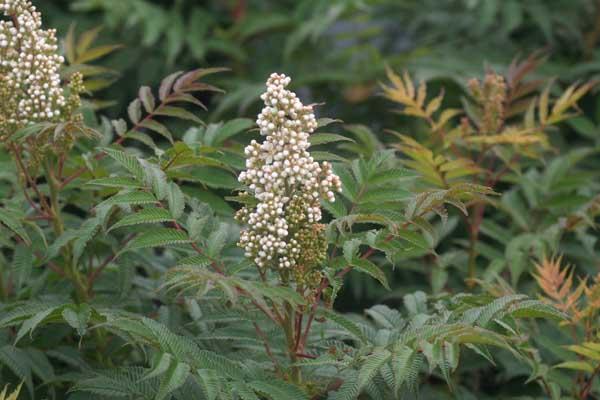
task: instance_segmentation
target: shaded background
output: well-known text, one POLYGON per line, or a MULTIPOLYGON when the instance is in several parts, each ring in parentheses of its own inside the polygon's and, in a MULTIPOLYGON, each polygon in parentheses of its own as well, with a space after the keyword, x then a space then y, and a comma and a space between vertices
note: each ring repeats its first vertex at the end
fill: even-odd
POLYGON ((102 42, 123 44, 125 48, 104 60, 105 65, 121 72, 115 84, 103 96, 124 105, 141 84, 156 85, 163 76, 175 70, 212 66, 227 66, 232 72, 223 76, 221 84, 229 92, 211 111, 211 120, 254 114, 258 95, 268 74, 274 70, 293 76, 295 89, 305 98, 327 103, 323 111, 349 122, 369 120, 372 124, 386 126, 389 106, 376 97, 377 81, 382 79, 386 64, 397 70, 406 68, 418 78, 452 81, 457 85, 465 84, 465 78, 482 75, 482 66, 503 70, 516 55, 526 56, 535 50, 546 49, 551 56, 543 71, 566 80, 590 77, 600 69, 600 60, 596 45, 600 31, 596 23, 600 18, 599 2, 591 0, 270 0, 179 0, 171 1, 137 0, 64 0, 36 2, 44 14, 46 25, 58 28, 60 36, 64 36, 73 23, 77 33, 96 26, 103 26, 102 42))

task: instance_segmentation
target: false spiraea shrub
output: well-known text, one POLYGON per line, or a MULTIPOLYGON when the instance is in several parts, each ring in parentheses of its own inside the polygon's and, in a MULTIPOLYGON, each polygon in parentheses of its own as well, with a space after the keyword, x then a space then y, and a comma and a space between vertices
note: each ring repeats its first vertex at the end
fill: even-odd
MULTIPOLYGON (((423 291, 403 295, 403 308, 377 304, 358 314, 340 314, 333 306, 350 272, 388 288, 394 267, 408 257, 436 257, 428 238, 439 213, 445 223, 449 207, 466 210, 469 202, 482 201, 495 193, 484 185, 467 183, 450 187, 431 186, 429 177, 404 168, 394 151, 376 147, 368 155, 351 160, 327 151, 311 151, 310 147, 338 142, 360 147, 353 139, 337 134, 315 132, 334 120, 316 118, 313 106, 306 105, 288 88, 292 81, 284 75, 271 74, 262 98, 264 107, 255 122, 243 118, 205 125, 194 109, 205 107, 196 94, 220 92, 203 79, 223 69, 201 69, 168 75, 157 90, 144 86, 124 113, 128 118, 111 121, 78 97, 86 85, 83 74, 63 66, 54 31, 42 30, 40 14, 26 0, 6 0, 0 4, 7 19, 0 20, 0 162, 8 173, 0 175, 0 298, 0 377, 3 383, 22 385, 21 398, 116 399, 376 399, 404 398, 418 392, 426 375, 444 392, 476 393, 477 388, 456 377, 470 374, 460 367, 462 356, 494 363, 493 350, 525 364, 532 358, 527 331, 530 318, 565 319, 565 315, 552 305, 517 294, 498 296, 494 293, 440 294, 430 299, 423 291)), ((79 40, 78 51, 89 49, 97 30, 79 40)), ((76 69, 90 71, 79 63, 76 69)))

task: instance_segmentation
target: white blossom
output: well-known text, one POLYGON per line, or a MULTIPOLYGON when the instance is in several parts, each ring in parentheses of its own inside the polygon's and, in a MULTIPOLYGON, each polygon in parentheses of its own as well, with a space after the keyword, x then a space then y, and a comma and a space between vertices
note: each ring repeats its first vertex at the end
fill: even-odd
POLYGON ((320 197, 332 202, 336 200, 333 192, 342 190, 340 180, 332 171, 330 163, 324 162, 320 164, 313 159, 308 151, 310 144, 307 138, 318 126, 311 106, 304 106, 294 93, 286 89, 290 82, 290 77, 273 73, 267 81, 267 91, 260 96, 265 105, 256 122, 265 139, 261 144, 253 140, 245 149, 247 169, 239 174, 239 181, 247 186, 258 202, 254 209, 243 208, 238 215, 249 227, 241 232, 240 245, 251 258, 261 267, 270 266, 289 268, 295 265, 296 260, 303 250, 294 235, 302 221, 311 224, 321 221, 320 197))
POLYGON ((59 69, 64 60, 57 53, 58 49, 55 29, 43 30, 41 15, 28 0, 0 0, 0 12, 7 18, 0 20, 0 100, 0 131, 19 128, 32 122, 54 120, 61 116, 61 109, 66 103, 61 84, 59 69))

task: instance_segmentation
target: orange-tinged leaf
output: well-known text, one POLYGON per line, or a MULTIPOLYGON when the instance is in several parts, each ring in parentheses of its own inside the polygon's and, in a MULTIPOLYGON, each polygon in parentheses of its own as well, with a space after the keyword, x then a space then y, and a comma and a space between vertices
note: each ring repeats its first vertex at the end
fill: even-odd
POLYGON ((536 97, 530 103, 525 115, 524 120, 524 124, 526 129, 533 129, 535 126, 535 111, 538 98, 536 97))
POLYGON ((433 131, 437 131, 443 128, 448 121, 454 117, 462 113, 462 110, 458 109, 445 109, 441 114, 439 120, 435 123, 433 127, 432 126, 433 131))
POLYGON ((524 145, 538 144, 547 145, 548 141, 546 135, 541 132, 537 132, 530 130, 516 131, 518 130, 507 129, 506 131, 496 135, 476 136, 472 136, 465 139, 469 142, 474 143, 483 143, 492 145, 501 144, 524 145))
POLYGON ((419 117, 425 117, 428 115, 423 110, 413 107, 406 107, 402 112, 402 114, 409 115, 411 115, 419 117))
POLYGON ((557 102, 554 107, 552 113, 561 113, 570 107, 575 106, 577 101, 587 93, 596 83, 594 82, 589 82, 582 85, 577 88, 577 84, 574 84, 569 87, 557 102))
POLYGON ((590 364, 586 362, 582 361, 568 361, 559 364, 553 367, 554 368, 558 368, 569 369, 591 373, 594 371, 594 367, 590 364))
POLYGON ((576 353, 591 359, 593 360, 600 361, 600 351, 596 351, 587 347, 586 347, 579 345, 570 345, 572 346, 567 346, 568 349, 576 353))
POLYGON ((183 108, 177 107, 167 106, 163 106, 156 109, 155 114, 157 115, 168 116, 188 120, 199 123, 199 124, 203 124, 203 121, 192 113, 183 108))
POLYGON ((422 108, 424 104, 426 97, 426 89, 427 87, 425 81, 421 81, 419 84, 416 102, 419 108, 422 108))
POLYGON ((572 291, 573 283, 573 271, 568 265, 562 268, 562 256, 551 258, 545 258, 539 263, 535 264, 536 270, 535 279, 547 298, 553 302, 556 307, 562 311, 576 313, 579 301, 586 288, 585 280, 580 283, 576 290, 572 291))
POLYGON ((545 125, 547 121, 549 109, 549 97, 551 85, 550 83, 544 90, 541 95, 540 97, 539 104, 539 118, 541 125, 545 125))
POLYGON ((75 25, 73 22, 69 27, 67 34, 65 38, 65 42, 66 58, 69 64, 75 63, 76 56, 75 47, 75 25))
POLYGON ((404 71, 403 75, 406 88, 406 91, 409 98, 413 99, 415 96, 415 89, 411 78, 407 71, 404 71))
POLYGON ((444 96, 443 91, 439 94, 439 95, 432 100, 431 100, 427 106, 425 113, 428 116, 430 116, 438 110, 441 105, 444 96))
POLYGON ((555 103, 552 109, 552 114, 559 114, 561 113, 569 107, 569 100, 575 90, 576 84, 572 84, 572 85, 568 87, 560 97, 555 103))
POLYGON ((87 51, 91 45, 97 38, 102 29, 102 26, 98 26, 98 27, 88 30, 82 33, 77 41, 76 52, 79 56, 80 55, 87 51))
POLYGON ((75 63, 81 64, 98 59, 107 55, 113 52, 118 49, 124 47, 121 45, 104 45, 87 50, 85 53, 78 55, 77 59, 76 59, 75 63))

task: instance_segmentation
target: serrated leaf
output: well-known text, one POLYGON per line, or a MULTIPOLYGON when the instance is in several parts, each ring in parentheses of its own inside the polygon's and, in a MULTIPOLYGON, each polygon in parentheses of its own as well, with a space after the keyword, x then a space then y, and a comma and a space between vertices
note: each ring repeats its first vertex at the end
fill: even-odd
POLYGON ((0 364, 4 365, 26 384, 31 398, 33 398, 34 389, 32 380, 30 362, 23 350, 10 345, 6 345, 0 348, 0 364))
POLYGON ((320 118, 317 120, 318 128, 319 128, 335 123, 343 123, 343 121, 338 119, 334 119, 325 117, 324 118, 320 118))
POLYGON ((132 123, 137 124, 138 124, 141 119, 142 116, 141 103, 139 99, 135 99, 129 104, 128 109, 128 116, 132 123))
POLYGON ((172 245, 189 243, 191 241, 184 232, 174 229, 168 228, 159 228, 146 232, 144 232, 130 241, 126 247, 122 252, 142 249, 147 248, 160 247, 172 245))
POLYGON ((338 195, 336 201, 330 202, 327 200, 322 200, 321 203, 322 208, 328 211, 336 218, 340 218, 345 217, 348 213, 347 209, 343 202, 338 195))
POLYGON ((547 121, 549 110, 549 98, 551 85, 548 85, 541 94, 539 102, 539 118, 541 125, 545 125, 547 121))
POLYGON ((191 86, 196 83, 196 81, 205 76, 216 73, 227 71, 229 71, 229 68, 217 67, 211 68, 201 68, 190 71, 184 74, 179 78, 177 80, 174 86, 174 91, 189 91, 191 86))
POLYGON ((196 371, 197 380, 207 400, 216 400, 220 390, 220 376, 216 371, 212 370, 205 369, 201 369, 196 371))
POLYGON ((162 400, 166 398, 169 394, 183 385, 188 377, 191 369, 188 364, 184 363, 173 362, 171 366, 167 372, 163 375, 160 386, 154 400, 162 400))
POLYGON ((137 179, 141 182, 144 176, 144 171, 137 158, 122 151, 112 148, 102 148, 101 150, 120 164, 133 174, 136 179, 137 179))
POLYGON ((183 73, 184 72, 180 71, 169 75, 162 80, 159 90, 159 100, 164 101, 171 92, 173 85, 178 77, 182 75, 183 73))
POLYGON ((122 136, 127 132, 128 128, 127 123, 125 120, 121 119, 116 119, 118 120, 113 120, 110 122, 118 136, 122 136))
POLYGON ((105 206, 116 205, 136 205, 149 204, 156 203, 158 200, 151 193, 139 191, 124 193, 115 195, 109 198, 100 204, 105 206))
POLYGON ((587 372, 589 373, 593 373, 594 371, 594 367, 590 364, 586 362, 582 361, 566 361, 568 362, 563 362, 554 366, 553 368, 557 368, 568 369, 587 372))
POLYGON ((179 107, 167 106, 163 106, 158 108, 155 112, 156 115, 168 116, 180 119, 189 120, 203 125, 203 121, 192 113, 183 108, 179 107))
POLYGON ((217 257, 220 253, 225 245, 228 234, 228 225, 225 223, 220 223, 217 228, 212 231, 209 235, 207 242, 207 254, 211 257, 217 257))
POLYGON ((259 398, 252 389, 248 387, 245 383, 235 381, 231 383, 234 390, 234 391, 241 399, 242 400, 260 400, 259 398))
POLYGON ((257 284, 256 286, 260 289, 261 295, 271 300, 275 303, 279 304, 288 303, 294 306, 306 305, 306 299, 305 299, 293 289, 288 287, 282 286, 275 286, 271 285, 257 284))
POLYGON ((358 192, 357 185, 354 179, 348 169, 344 167, 339 164, 335 164, 333 169, 335 173, 340 179, 342 183, 342 195, 350 200, 350 201, 355 202, 358 196, 358 192))
POLYGON ((31 275, 33 264, 33 249, 27 245, 20 244, 15 247, 13 258, 12 267, 13 274, 16 278, 16 284, 18 288, 22 287, 26 284, 29 279, 31 275))
POLYGON ((566 348, 578 354, 586 357, 596 361, 600 361, 600 349, 596 350, 580 345, 571 345, 566 348))
POLYGON ((142 381, 152 379, 161 375, 167 372, 172 363, 173 357, 170 353, 161 353, 157 358, 159 359, 153 363, 153 367, 142 379, 142 381))
POLYGON ((16 345, 27 333, 32 334, 39 324, 43 323, 58 307, 50 307, 46 309, 36 313, 32 316, 24 321, 16 335, 14 343, 16 345))
POLYGON ((133 130, 135 131, 129 131, 127 134, 127 138, 130 139, 135 140, 147 146, 151 149, 156 150, 157 146, 153 139, 147 134, 139 131, 133 130))
POLYGON ((87 185, 92 185, 108 187, 117 188, 139 188, 144 187, 140 183, 132 179, 124 177, 108 177, 106 178, 102 178, 91 180, 85 183, 87 185))
POLYGON ((414 357, 415 351, 411 348, 407 346, 402 344, 398 344, 396 348, 394 348, 392 359, 392 366, 395 378, 393 386, 395 394, 399 392, 406 379, 414 357))
POLYGON ((165 138, 171 143, 175 142, 174 141, 172 134, 166 126, 152 119, 146 119, 139 124, 140 127, 148 129, 155 132, 159 134, 165 138))
POLYGON ((126 216, 113 225, 108 230, 108 232, 115 229, 123 227, 128 226, 143 224, 148 224, 159 223, 174 220, 170 212, 163 208, 155 207, 143 209, 134 214, 131 214, 126 216))
POLYGON ((355 270, 366 273, 379 281, 386 289, 390 290, 386 275, 379 267, 370 261, 366 259, 360 258, 355 257, 352 261, 351 265, 353 268, 355 270))
POLYGON ((423 235, 417 232, 406 230, 401 230, 396 233, 396 235, 410 243, 416 247, 421 250, 430 250, 431 246, 423 236, 423 235))
POLYGON ((84 53, 79 55, 77 59, 77 64, 84 64, 91 61, 101 58, 124 46, 121 45, 102 45, 104 46, 99 46, 88 50, 84 53))
POLYGON ((256 381, 248 383, 248 386, 260 393, 266 396, 271 400, 278 400, 282 399, 291 400, 309 400, 309 397, 301 390, 297 387, 291 384, 289 384, 283 381, 272 380, 270 381, 256 381))
POLYGON ((416 178, 417 174, 413 171, 403 168, 395 168, 382 171, 377 171, 368 181, 369 185, 378 185, 396 183, 403 182, 407 180, 416 178))
POLYGON ((511 315, 516 318, 542 318, 556 320, 562 320, 566 318, 566 315, 551 305, 543 303, 537 300, 525 300, 512 305, 510 309, 511 315))
POLYGON ((360 369, 357 381, 358 386, 360 391, 367 383, 371 382, 382 366, 391 358, 392 354, 389 350, 385 349, 376 349, 372 354, 367 357, 360 369))
POLYGON ((145 109, 147 113, 151 114, 154 110, 156 105, 154 96, 150 87, 146 86, 142 86, 139 90, 139 95, 138 93, 139 98, 143 104, 145 109))
POLYGON ((168 189, 168 185, 166 173, 157 165, 147 161, 141 158, 140 163, 144 169, 144 181, 146 185, 152 188, 154 194, 158 200, 162 200, 166 197, 168 189))
POLYGON ((321 151, 313 151, 312 153, 311 151, 311 156, 317 161, 336 161, 345 163, 349 161, 343 157, 337 155, 329 152, 321 151))
POLYGON ((319 145, 333 142, 346 141, 354 142, 354 140, 350 138, 338 134, 328 133, 317 133, 309 136, 309 141, 312 146, 316 146, 319 145))
POLYGON ((343 247, 343 254, 344 258, 348 263, 352 263, 352 262, 356 257, 358 250, 359 247, 361 243, 360 239, 351 239, 353 240, 348 240, 344 242, 343 247))
POLYGON ((187 257, 181 260, 177 263, 177 267, 190 267, 188 266, 197 267, 204 267, 211 264, 213 260, 204 255, 198 254, 193 256, 187 257))
POLYGON ((407 190, 395 188, 374 188, 366 191, 361 197, 359 201, 360 204, 369 203, 395 202, 406 201, 412 197, 412 193, 407 190))
POLYGON ((236 178, 230 173, 221 169, 210 167, 206 167, 204 168, 199 168, 191 172, 191 177, 196 180, 212 188, 235 189, 239 187, 240 185, 236 178))
POLYGON ((364 343, 367 343, 367 337, 357 324, 344 316, 337 313, 335 311, 324 308, 321 308, 318 310, 318 314, 330 320, 343 328, 352 336, 364 343))
POLYGON ((19 129, 13 134, 10 136, 12 140, 17 141, 25 139, 31 136, 36 135, 47 129, 51 128, 53 125, 49 123, 38 123, 32 124, 19 129))
POLYGON ((353 400, 357 399, 360 393, 357 381, 357 374, 353 371, 346 376, 344 381, 337 391, 331 394, 328 398, 328 400, 353 400))
POLYGON ((255 123, 253 120, 245 118, 236 118, 228 121, 219 128, 214 137, 212 143, 209 145, 219 146, 228 139, 240 133, 249 129, 255 125, 255 123))
POLYGON ((86 248, 88 244, 98 232, 102 226, 102 219, 98 216, 85 220, 76 232, 77 236, 73 245, 73 260, 76 264, 86 248))
POLYGON ((167 200, 170 212, 174 219, 180 218, 183 214, 185 207, 185 198, 183 193, 178 185, 173 182, 171 182, 168 187, 167 192, 167 200))
POLYGON ((83 304, 68 306, 64 308, 61 315, 68 324, 75 329, 76 329, 79 336, 84 336, 86 332, 88 323, 90 319, 91 315, 91 308, 85 303, 83 304))
POLYGON ((12 212, 5 208, 0 208, 0 223, 5 225, 27 243, 30 245, 31 241, 29 237, 22 224, 16 216, 14 211, 12 212))

